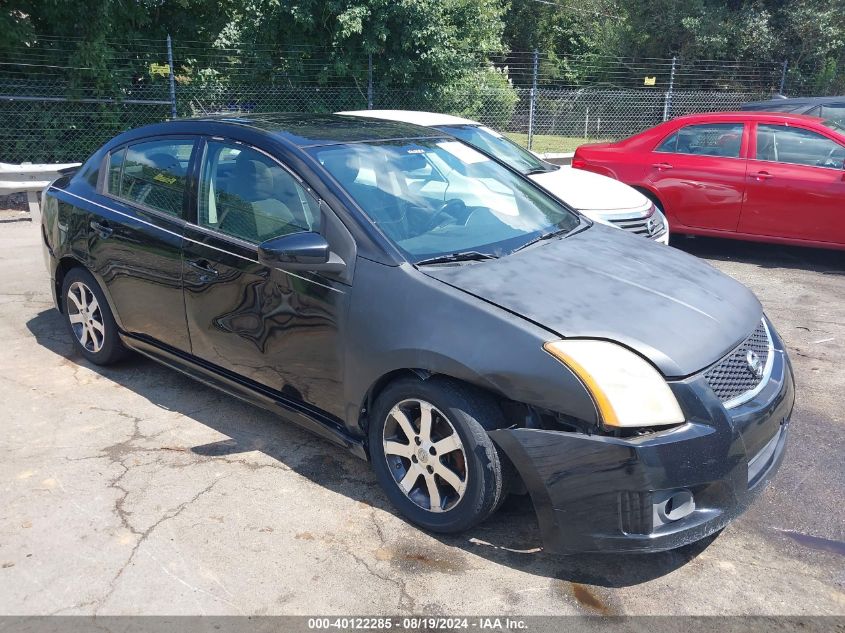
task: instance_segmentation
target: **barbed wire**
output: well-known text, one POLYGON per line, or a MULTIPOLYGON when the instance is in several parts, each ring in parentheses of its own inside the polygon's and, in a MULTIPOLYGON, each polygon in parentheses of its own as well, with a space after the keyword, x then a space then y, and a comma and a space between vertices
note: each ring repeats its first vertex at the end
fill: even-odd
MULTIPOLYGON (((477 52, 462 59, 464 69, 496 67, 514 86, 530 86, 536 79, 537 85, 564 87, 590 86, 662 89, 673 81, 676 87, 735 90, 772 90, 782 87, 783 64, 734 61, 666 59, 660 58, 644 59, 603 56, 576 56, 557 58, 537 55, 536 69, 533 53, 521 52, 495 55, 477 52)), ((365 54, 348 53, 343 60, 336 57, 336 52, 322 49, 250 51, 244 54, 231 54, 227 51, 204 52, 175 48, 173 52, 176 74, 184 79, 201 75, 214 75, 236 82, 260 76, 331 85, 342 85, 372 72, 378 80, 391 77, 390 65, 377 57, 370 65, 365 54)), ((93 76, 77 78, 77 83, 103 79, 98 74, 106 74, 114 81, 151 79, 151 65, 164 65, 167 60, 166 50, 143 53, 106 53, 99 66, 72 64, 72 55, 66 55, 63 63, 41 53, 24 52, 15 59, 0 61, 0 78, 16 76, 60 76, 62 71, 81 71, 93 76)))
POLYGON ((454 51, 452 75, 442 85, 429 80, 423 62, 406 74, 396 73, 387 57, 352 48, 340 52, 330 47, 309 45, 275 47, 233 43, 210 47, 198 41, 173 42, 175 102, 171 101, 167 43, 159 39, 108 40, 96 63, 79 51, 83 38, 38 35, 32 45, 0 60, 0 162, 58 162, 82 160, 119 131, 169 118, 174 106, 179 116, 198 116, 220 112, 263 112, 274 111, 325 112, 371 108, 424 109, 464 115, 506 132, 519 142, 531 140, 539 151, 568 151, 584 140, 620 138, 640 131, 669 117, 694 112, 735 109, 747 101, 763 99, 784 88, 792 92, 818 90, 818 86, 802 80, 802 73, 782 62, 589 55, 558 56, 530 51, 454 51))

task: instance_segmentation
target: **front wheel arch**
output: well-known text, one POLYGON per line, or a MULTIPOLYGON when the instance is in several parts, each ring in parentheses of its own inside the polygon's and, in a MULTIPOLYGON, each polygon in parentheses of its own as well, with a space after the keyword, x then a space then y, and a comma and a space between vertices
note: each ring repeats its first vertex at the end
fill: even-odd
MULTIPOLYGON (((462 385, 468 389, 483 393, 488 397, 497 401, 504 399, 501 395, 450 374, 417 367, 409 367, 392 370, 384 374, 374 381, 365 394, 358 412, 358 426, 366 437, 370 421, 369 417, 373 410, 373 406, 379 395, 389 386, 396 381, 407 378, 425 381, 434 378, 446 379, 462 385)), ((369 450, 367 446, 367 456, 369 460, 369 450)))
MULTIPOLYGON (((495 511, 504 500, 512 487, 513 468, 508 459, 495 445, 489 434, 490 430, 504 427, 506 423, 496 397, 470 384, 439 374, 423 380, 406 376, 389 382, 374 403, 373 422, 367 431, 371 452, 371 464, 378 480, 393 505, 410 521, 428 530, 447 533, 459 532, 474 526, 495 511), (438 470, 437 462, 427 465, 428 476, 423 473, 411 477, 411 486, 407 486, 402 472, 398 478, 393 471, 400 466, 387 458, 395 454, 405 455, 402 462, 410 471, 417 465, 428 464, 428 446, 438 462, 442 459, 433 449, 439 445, 427 443, 429 430, 436 428, 430 424, 426 428, 421 421, 415 430, 409 416, 405 420, 404 428, 411 430, 402 441, 382 438, 382 434, 388 432, 387 422, 397 419, 387 412, 403 403, 426 401, 451 427, 456 437, 460 436, 459 445, 450 450, 461 450, 465 487, 461 487, 458 505, 443 511, 430 511, 413 498, 411 487, 416 491, 420 477, 437 480, 438 470), (407 445, 414 447, 411 437, 415 434, 416 446, 422 447, 408 456, 407 445), (387 451, 388 443, 406 451, 387 451), (420 450, 423 455, 417 459, 420 450)), ((439 493, 428 500, 442 499, 439 493)))

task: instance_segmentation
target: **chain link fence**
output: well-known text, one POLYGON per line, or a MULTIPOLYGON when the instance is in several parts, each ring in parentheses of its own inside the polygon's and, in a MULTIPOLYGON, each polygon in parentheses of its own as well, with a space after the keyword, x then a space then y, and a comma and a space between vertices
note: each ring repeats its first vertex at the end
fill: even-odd
POLYGON ((38 163, 74 162, 83 160, 107 140, 122 131, 150 123, 166 120, 171 114, 171 102, 164 95, 142 91, 138 94, 101 97, 90 91, 71 90, 66 82, 48 81, 21 81, 0 79, 0 162, 15 163, 29 162, 38 163))
MULTIPOLYGON (((497 129, 537 152, 566 152, 586 141, 618 139, 637 133, 666 119, 688 113, 737 109, 743 102, 764 99, 785 88, 788 79, 787 64, 605 58, 546 59, 536 53, 512 53, 500 56, 477 56, 477 69, 455 82, 426 82, 411 76, 405 86, 370 57, 358 54, 355 69, 332 75, 330 64, 314 54, 274 52, 276 67, 259 75, 245 70, 246 61, 235 56, 199 59, 176 47, 173 63, 160 53, 148 54, 128 72, 114 74, 109 88, 81 86, 62 76, 61 67, 48 73, 24 63, 0 76, 0 163, 81 161, 107 140, 123 130, 169 119, 174 111, 180 117, 227 113, 251 113, 277 111, 324 112, 373 108, 431 110, 467 116, 497 129)), ((115 65, 129 63, 128 58, 114 60, 115 65)))

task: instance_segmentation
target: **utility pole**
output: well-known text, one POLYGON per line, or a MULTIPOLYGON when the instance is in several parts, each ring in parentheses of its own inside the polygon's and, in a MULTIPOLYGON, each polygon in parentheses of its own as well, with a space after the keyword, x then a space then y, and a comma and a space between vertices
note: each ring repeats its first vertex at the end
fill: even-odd
POLYGON ((674 84, 674 80, 676 69, 676 65, 677 57, 673 56, 672 60, 668 90, 665 95, 664 104, 663 121, 667 121, 670 116, 674 84))
POLYGON ((368 86, 367 91, 368 105, 368 109, 371 110, 373 109, 373 68, 372 55, 371 51, 368 55, 368 86))
POLYGON ((177 116, 176 98, 175 89, 175 77, 171 37, 168 33, 167 38, 167 51, 169 71, 169 90, 171 106, 171 118, 176 120, 177 116))
POLYGON ((538 70, 538 62, 539 54, 537 49, 535 49, 533 55, 533 63, 532 86, 530 93, 529 111, 528 134, 527 146, 530 151, 532 149, 535 118, 535 112, 537 92, 538 70))
POLYGON ((788 67, 788 59, 783 61, 779 92, 780 96, 785 94, 785 87, 787 75, 788 67))

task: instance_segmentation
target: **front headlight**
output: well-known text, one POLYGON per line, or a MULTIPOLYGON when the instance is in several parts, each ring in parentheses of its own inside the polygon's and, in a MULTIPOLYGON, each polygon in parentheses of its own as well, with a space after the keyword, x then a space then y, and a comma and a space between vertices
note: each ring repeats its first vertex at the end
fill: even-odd
POLYGON ((684 422, 685 418, 675 397, 665 380, 655 368, 639 356, 623 347, 608 341, 578 339, 552 341, 544 344, 544 349, 574 372, 586 387, 594 401, 604 424, 613 427, 644 427, 676 424, 684 422))

